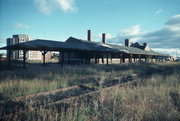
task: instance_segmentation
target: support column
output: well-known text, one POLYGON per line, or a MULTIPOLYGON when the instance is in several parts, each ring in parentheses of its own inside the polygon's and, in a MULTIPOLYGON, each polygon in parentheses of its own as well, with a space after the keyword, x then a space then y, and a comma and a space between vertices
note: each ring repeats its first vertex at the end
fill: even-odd
POLYGON ((158 62, 158 56, 156 56, 155 59, 156 62, 158 62))
POLYGON ((8 69, 11 65, 11 49, 9 49, 8 52, 8 69))
POLYGON ((62 63, 61 62, 60 59, 61 61, 60 56, 61 51, 59 51, 59 58, 58 59, 59 63, 58 64, 62 63))
POLYGON ((27 50, 23 50, 23 68, 27 67, 26 66, 26 56, 27 50))
POLYGON ((97 53, 95 53, 95 64, 97 64, 97 53))
POLYGON ((106 64, 108 64, 108 52, 106 55, 106 64))
POLYGON ((71 52, 68 52, 68 64, 70 64, 70 56, 71 52))
POLYGON ((152 63, 154 59, 153 60, 154 56, 152 56, 151 61, 152 63))
POLYGON ((64 64, 64 52, 62 52, 61 57, 61 65, 63 68, 64 64))
POLYGON ((139 55, 139 62, 141 62, 141 55, 139 55))
POLYGON ((151 62, 153 62, 153 56, 151 56, 151 62))
POLYGON ((122 64, 122 52, 120 55, 120 64, 122 64))
POLYGON ((148 55, 145 55, 145 60, 147 63, 148 59, 148 55))
POLYGON ((134 57, 134 62, 136 62, 136 57, 134 57))
POLYGON ((161 58, 162 57, 158 56, 158 61, 161 62, 161 58))
POLYGON ((148 57, 148 62, 151 62, 151 56, 148 57))
POLYGON ((104 58, 102 54, 102 64, 104 64, 104 58))
POLYGON ((89 52, 88 54, 88 64, 92 63, 91 62, 91 57, 89 52))
POLYGON ((112 63, 112 54, 110 59, 111 61, 111 65, 112 63))
POLYGON ((45 66, 45 54, 48 52, 46 51, 42 51, 43 59, 43 66, 45 66))
POLYGON ((129 63, 132 63, 132 54, 128 55, 130 56, 129 59, 129 63))
POLYGON ((126 60, 125 56, 122 56, 122 62, 125 63, 125 58, 126 60))

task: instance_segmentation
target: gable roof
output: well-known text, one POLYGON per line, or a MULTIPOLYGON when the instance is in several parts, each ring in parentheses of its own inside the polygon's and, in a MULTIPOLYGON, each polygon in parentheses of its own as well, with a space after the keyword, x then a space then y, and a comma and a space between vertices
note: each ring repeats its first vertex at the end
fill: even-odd
POLYGON ((75 38, 73 37, 69 37, 66 41, 65 43, 69 45, 69 47, 74 49, 81 50, 92 51, 107 52, 121 52, 115 48, 112 47, 105 44, 100 43, 96 42, 89 41, 75 38))

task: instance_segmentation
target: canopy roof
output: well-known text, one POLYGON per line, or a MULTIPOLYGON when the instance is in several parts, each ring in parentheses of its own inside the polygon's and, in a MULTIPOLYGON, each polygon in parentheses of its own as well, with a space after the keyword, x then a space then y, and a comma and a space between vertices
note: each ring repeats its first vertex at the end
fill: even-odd
POLYGON ((130 47, 117 45, 102 43, 95 42, 84 40, 79 39, 72 37, 70 37, 64 42, 49 40, 37 39, 30 41, 13 45, 0 48, 1 49, 21 50, 29 50, 46 51, 67 51, 65 50, 72 51, 85 51, 102 52, 120 53, 136 54, 145 55, 169 56, 152 51, 144 51, 144 50, 133 47, 130 47))

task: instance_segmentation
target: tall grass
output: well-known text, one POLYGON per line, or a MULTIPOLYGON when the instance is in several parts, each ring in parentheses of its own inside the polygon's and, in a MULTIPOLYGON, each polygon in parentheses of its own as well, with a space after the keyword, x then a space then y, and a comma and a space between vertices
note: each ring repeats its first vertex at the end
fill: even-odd
POLYGON ((7 99, 18 96, 55 89, 62 88, 74 85, 85 83, 92 83, 95 81, 102 81, 105 79, 113 78, 118 76, 119 77, 136 73, 137 74, 149 74, 152 76, 145 78, 139 79, 119 85, 113 87, 107 88, 99 88, 99 91, 91 94, 77 97, 64 102, 51 105, 47 104, 34 107, 35 102, 26 102, 25 111, 18 111, 11 115, 3 115, 3 111, 0 109, 0 115, 6 120, 24 120, 31 121, 29 120, 56 121, 178 121, 180 117, 180 63, 135 63, 137 64, 113 65, 95 65, 76 67, 77 66, 70 67, 66 67, 63 71, 58 68, 51 67, 39 68, 36 70, 30 68, 26 70, 1 72, 0 91, 3 99, 7 99))
POLYGON ((15 97, 49 90, 58 89, 75 85, 78 85, 86 83, 92 83, 92 84, 99 81, 102 81, 106 79, 111 79, 115 77, 120 77, 133 74, 135 73, 140 74, 154 74, 152 73, 161 74, 159 73, 163 72, 163 74, 168 75, 178 72, 180 68, 180 64, 167 63, 161 64, 163 63, 135 63, 135 64, 113 65, 92 65, 72 66, 68 66, 63 69, 58 66, 45 66, 47 67, 39 66, 32 66, 31 68, 31 64, 27 69, 14 70, 8 71, 0 71, 0 91, 1 99, 7 99, 15 97))
POLYGON ((153 75, 151 78, 145 81, 141 80, 136 80, 137 86, 134 86, 133 82, 128 84, 123 87, 116 86, 116 87, 109 90, 104 89, 100 94, 99 98, 93 99, 93 103, 89 104, 82 104, 75 108, 73 113, 72 110, 74 109, 69 109, 67 113, 63 115, 63 120, 67 120, 69 121, 73 120, 78 121, 78 120, 87 121, 105 121, 103 120, 110 121, 178 121, 180 118, 180 89, 179 82, 180 84, 179 75, 180 73, 176 74, 169 76, 153 75), (73 115, 70 120, 69 115, 73 115))
POLYGON ((0 91, 1 99, 6 99, 13 98, 19 96, 23 96, 29 94, 45 91, 49 90, 58 89, 75 85, 78 85, 86 83, 94 83, 102 79, 106 79, 111 78, 109 79, 119 76, 128 75, 133 73, 132 69, 123 70, 119 70, 117 69, 122 67, 118 65, 116 68, 114 65, 110 65, 106 67, 105 67, 101 65, 91 65, 89 66, 85 65, 83 66, 68 66, 63 69, 57 66, 58 67, 52 66, 53 67, 49 66, 44 67, 40 66, 30 67, 26 69, 15 70, 7 71, 0 71, 0 91))

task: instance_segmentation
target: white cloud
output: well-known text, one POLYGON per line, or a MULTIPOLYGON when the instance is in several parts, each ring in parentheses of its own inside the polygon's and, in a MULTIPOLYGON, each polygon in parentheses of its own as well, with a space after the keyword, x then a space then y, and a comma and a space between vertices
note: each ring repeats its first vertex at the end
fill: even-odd
POLYGON ((178 48, 152 48, 153 50, 158 52, 161 53, 167 54, 175 57, 179 57, 180 55, 180 49, 178 48))
POLYGON ((164 10, 163 9, 159 9, 154 13, 157 14, 161 14, 164 10))
MULTIPOLYGON (((176 16, 172 16, 164 25, 164 26, 155 30, 146 32, 147 31, 141 31, 141 27, 140 25, 136 25, 123 30, 114 37, 108 40, 110 41, 107 42, 117 44, 123 44, 124 46, 124 39, 129 38, 131 42, 139 41, 140 42, 147 42, 150 47, 153 48, 161 48, 161 50, 167 49, 166 50, 177 48, 180 50, 180 15, 174 15, 176 16)), ((166 51, 161 51, 164 52, 166 51)))
POLYGON ((30 27, 31 26, 21 23, 17 22, 19 23, 15 23, 13 26, 14 28, 19 29, 29 29, 30 27))
POLYGON ((170 18, 170 20, 165 23, 165 25, 170 26, 180 26, 180 14, 176 15, 175 15, 170 18))
POLYGON ((149 32, 143 35, 143 39, 146 41, 150 42, 152 46, 152 47, 169 48, 179 48, 180 46, 180 41, 179 43, 180 39, 180 15, 176 15, 172 17, 167 21, 163 27, 158 29, 154 31, 149 32), (160 44, 155 44, 155 43, 159 43, 160 44))
POLYGON ((139 34, 140 34, 140 27, 141 29, 140 25, 136 25, 131 27, 130 27, 121 31, 122 35, 125 36, 135 36, 139 34))
POLYGON ((106 34, 106 39, 110 39, 114 37, 110 34, 106 34))
POLYGON ((139 25, 135 25, 131 27, 129 27, 121 31, 117 34, 118 35, 108 39, 108 42, 116 44, 114 43, 118 44, 116 43, 121 44, 124 42, 121 40, 129 39, 132 41, 130 42, 135 42, 140 40, 142 38, 141 35, 142 35, 147 32, 142 32, 141 30, 141 26, 139 25))
POLYGON ((77 8, 74 2, 76 0, 34 0, 35 5, 37 5, 38 10, 43 13, 45 14, 49 14, 55 10, 59 9, 65 12, 76 12, 77 10, 77 8))

